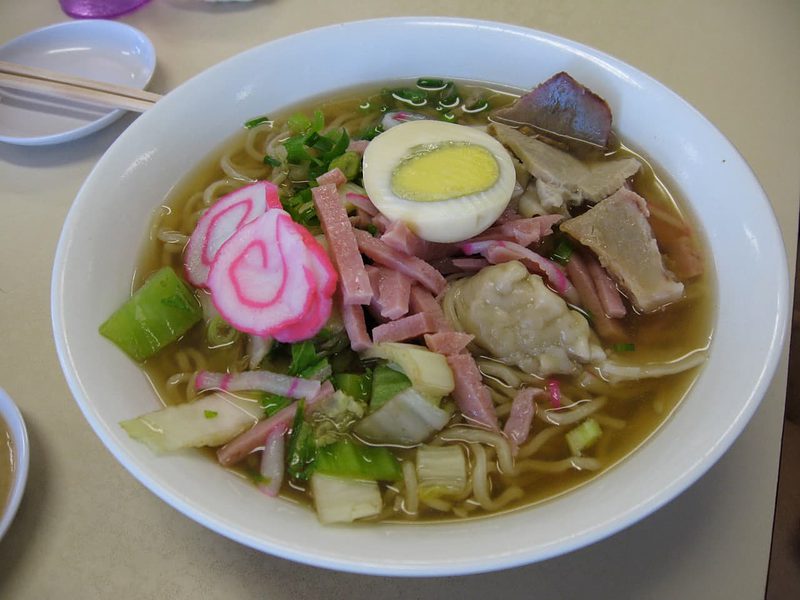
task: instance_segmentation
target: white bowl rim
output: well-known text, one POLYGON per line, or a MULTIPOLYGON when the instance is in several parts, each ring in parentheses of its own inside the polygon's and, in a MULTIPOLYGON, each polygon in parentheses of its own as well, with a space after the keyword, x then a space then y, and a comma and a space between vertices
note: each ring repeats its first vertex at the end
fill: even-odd
MULTIPOLYGON (((231 532, 226 524, 209 518, 193 500, 165 487, 131 461, 123 448, 117 446, 108 434, 102 421, 87 402, 82 384, 74 371, 65 332, 65 320, 60 309, 64 283, 60 276, 66 261, 68 234, 76 225, 77 206, 95 172, 103 168, 106 156, 100 160, 82 188, 66 219, 55 257, 51 293, 53 327, 58 355, 69 386, 87 420, 112 454, 142 483, 166 502, 210 529, 246 545, 306 564, 356 573, 411 576, 453 575, 477 573, 512 567, 553 557, 596 542, 633 524, 675 498, 701 477, 727 450, 742 431, 757 408, 777 368, 788 326, 788 270, 785 251, 775 215, 755 176, 740 154, 720 131, 685 100, 648 75, 619 60, 585 45, 529 28, 497 22, 445 17, 393 17, 337 24, 299 33, 266 43, 219 63, 183 84, 168 96, 232 62, 264 48, 291 38, 302 38, 339 28, 380 25, 405 26, 423 25, 486 28, 528 37, 547 44, 563 46, 610 71, 636 75, 637 80, 659 88, 689 110, 715 134, 727 143, 734 159, 740 161, 743 171, 760 191, 753 200, 766 210, 765 217, 781 250, 774 258, 776 271, 785 274, 776 281, 775 315, 769 330, 769 350, 752 389, 723 435, 693 464, 656 495, 597 527, 556 546, 532 552, 521 549, 487 559, 481 557, 455 562, 390 566, 380 562, 362 562, 330 555, 323 555, 308 549, 288 548, 248 536, 246 532, 231 532)), ((113 146, 121 144, 137 128, 135 122, 113 146)))
POLYGON ((29 468, 30 455, 28 434, 24 419, 18 407, 4 389, 0 387, 0 416, 6 424, 10 433, 15 452, 15 470, 8 499, 0 499, 0 541, 1 541, 15 517, 25 491, 29 468))

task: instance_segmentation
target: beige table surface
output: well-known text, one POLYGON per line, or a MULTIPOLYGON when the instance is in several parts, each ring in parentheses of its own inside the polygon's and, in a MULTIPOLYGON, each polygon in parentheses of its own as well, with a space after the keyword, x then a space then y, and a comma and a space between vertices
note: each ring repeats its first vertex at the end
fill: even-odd
MULTIPOLYGON (((0 144, 0 383, 18 402, 29 424, 32 458, 29 484, 18 517, 0 546, 0 599, 165 598, 592 598, 762 598, 768 563, 786 379, 786 355, 759 411, 735 445, 711 471, 683 495, 647 519, 601 543, 547 562, 498 573, 457 578, 407 580, 338 574, 263 555, 210 532, 163 503, 130 476, 102 446, 80 414, 60 372, 51 335, 49 298, 51 265, 62 222, 80 185, 101 155, 134 117, 129 117, 90 137, 61 146, 29 148, 0 144)), ((692 103, 726 134, 749 162, 765 188, 778 217, 794 273, 800 187, 800 1, 668 0, 366 1, 257 0, 248 5, 209 5, 199 0, 152 0, 151 4, 122 19, 146 32, 157 48, 159 65, 150 89, 164 93, 209 66, 256 44, 312 27, 361 18, 395 15, 452 15, 492 19, 524 25, 572 38, 617 56, 656 77, 692 103)), ((66 20, 55 0, 1 1, 0 6, 0 44, 34 28, 66 20)))

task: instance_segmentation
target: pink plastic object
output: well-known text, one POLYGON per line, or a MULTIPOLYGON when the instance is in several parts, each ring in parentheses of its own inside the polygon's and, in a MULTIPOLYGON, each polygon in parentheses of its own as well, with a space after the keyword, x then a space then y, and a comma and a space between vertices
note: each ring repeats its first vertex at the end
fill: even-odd
POLYGON ((110 18, 120 16, 133 11, 148 2, 150 0, 59 0, 62 10, 68 15, 75 18, 110 18))

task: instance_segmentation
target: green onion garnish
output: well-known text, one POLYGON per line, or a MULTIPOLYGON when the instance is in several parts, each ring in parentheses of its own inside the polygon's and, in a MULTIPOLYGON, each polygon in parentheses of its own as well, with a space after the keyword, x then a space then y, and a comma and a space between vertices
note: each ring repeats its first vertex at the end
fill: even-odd
POLYGON ((277 159, 268 155, 265 155, 263 159, 263 163, 270 166, 275 167, 281 166, 281 162, 277 159))
POLYGON ((301 134, 307 132, 311 127, 311 123, 310 119, 301 113, 294 114, 287 120, 287 124, 290 130, 293 134, 301 134))
POLYGON ((418 78, 416 85, 421 89, 429 91, 438 91, 443 89, 447 86, 447 82, 441 79, 431 78, 418 78))
POLYGON ((391 95, 395 100, 415 106, 424 106, 427 102, 427 94, 423 91, 410 88, 400 88, 392 91, 391 95))
POLYGON ((484 100, 479 100, 467 106, 465 106, 461 109, 466 113, 478 113, 485 110, 490 107, 488 101, 484 100))
POLYGON ((261 116, 245 122, 244 125, 245 128, 250 129, 262 124, 270 121, 269 117, 265 116, 261 116))
POLYGON ((631 352, 635 351, 635 344, 630 342, 626 343, 617 343, 612 346, 612 350, 616 352, 631 352))
POLYGON ((206 419, 212 419, 218 416, 218 412, 217 411, 209 410, 204 410, 204 415, 206 419))
POLYGON ((442 115, 442 119, 445 121, 450 122, 455 122, 456 120, 456 116, 455 114, 451 112, 447 112, 442 115))

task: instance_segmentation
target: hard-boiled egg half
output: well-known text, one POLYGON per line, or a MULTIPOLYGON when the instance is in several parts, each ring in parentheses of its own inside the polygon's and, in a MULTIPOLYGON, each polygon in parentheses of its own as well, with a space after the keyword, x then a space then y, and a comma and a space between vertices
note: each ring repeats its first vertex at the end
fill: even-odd
POLYGON ((437 242, 454 242, 467 239, 483 231, 497 219, 509 203, 515 182, 515 171, 509 154, 499 142, 480 129, 439 121, 421 120, 400 124, 384 132, 370 142, 363 157, 363 181, 367 194, 376 207, 388 218, 402 221, 422 239, 437 242))

